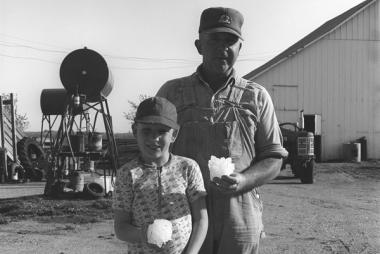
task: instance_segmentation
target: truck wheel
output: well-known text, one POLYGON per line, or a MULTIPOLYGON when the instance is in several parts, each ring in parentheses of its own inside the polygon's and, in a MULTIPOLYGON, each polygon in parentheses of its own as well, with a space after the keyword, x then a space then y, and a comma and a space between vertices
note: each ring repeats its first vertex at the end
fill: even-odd
POLYGON ((314 182, 313 178, 313 174, 315 162, 314 159, 309 160, 311 161, 306 162, 302 169, 302 173, 300 179, 301 179, 301 183, 306 184, 311 184, 314 182))

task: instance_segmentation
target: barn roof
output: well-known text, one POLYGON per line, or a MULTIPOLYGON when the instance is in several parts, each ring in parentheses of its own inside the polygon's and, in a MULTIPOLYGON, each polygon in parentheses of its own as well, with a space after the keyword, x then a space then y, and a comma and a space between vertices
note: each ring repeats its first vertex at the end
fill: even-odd
POLYGON ((310 44, 319 39, 336 28, 338 27, 354 15, 363 9, 368 5, 378 0, 366 0, 336 17, 326 22, 322 25, 291 46, 278 55, 273 58, 266 63, 250 72, 243 77, 247 79, 252 79, 284 60, 290 56, 302 50, 310 44))

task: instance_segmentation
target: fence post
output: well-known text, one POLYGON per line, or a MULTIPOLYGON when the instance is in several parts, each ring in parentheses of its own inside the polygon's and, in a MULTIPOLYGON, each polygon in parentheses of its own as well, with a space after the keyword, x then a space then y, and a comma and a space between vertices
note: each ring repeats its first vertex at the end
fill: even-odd
POLYGON ((15 106, 15 102, 14 95, 12 92, 10 95, 11 113, 12 134, 13 154, 13 158, 15 163, 17 163, 17 158, 18 160, 17 153, 17 147, 16 130, 16 119, 15 106))
POLYGON ((3 101, 3 98, 0 94, 0 131, 1 143, 1 147, 3 147, 4 149, 5 145, 4 128, 4 118, 3 103, 4 105, 3 101))
POLYGON ((0 183, 3 183, 7 181, 8 179, 7 159, 7 150, 4 148, 0 148, 0 183))

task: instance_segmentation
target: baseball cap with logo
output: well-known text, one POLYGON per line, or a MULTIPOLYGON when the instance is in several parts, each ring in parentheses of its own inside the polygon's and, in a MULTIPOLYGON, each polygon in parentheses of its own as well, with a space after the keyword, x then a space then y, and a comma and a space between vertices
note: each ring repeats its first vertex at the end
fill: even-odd
POLYGON ((177 113, 175 105, 166 99, 162 97, 151 97, 141 102, 137 109, 136 115, 134 121, 139 123, 162 124, 177 130, 180 128, 177 122, 177 113))
POLYGON ((206 9, 202 12, 201 16, 199 29, 198 33, 208 33, 225 32, 233 34, 237 36, 242 39, 241 27, 244 21, 242 14, 238 11, 234 9, 230 8, 218 7, 213 7, 206 9))

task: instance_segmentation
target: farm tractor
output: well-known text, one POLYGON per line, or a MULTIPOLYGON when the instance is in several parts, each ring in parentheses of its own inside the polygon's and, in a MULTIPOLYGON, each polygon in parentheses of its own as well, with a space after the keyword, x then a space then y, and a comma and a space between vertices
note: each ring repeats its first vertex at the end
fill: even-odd
POLYGON ((282 169, 285 169, 287 165, 290 165, 292 172, 296 178, 300 178, 301 182, 305 184, 310 184, 314 182, 313 175, 314 167, 315 163, 314 144, 314 134, 310 132, 304 131, 304 120, 303 109, 300 113, 300 119, 299 123, 294 123, 286 122, 280 124, 280 128, 282 133, 284 142, 284 146, 289 153, 288 157, 283 161, 282 169))

